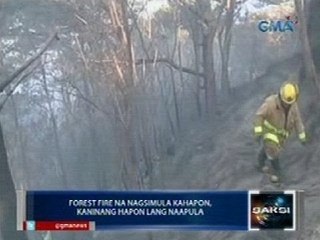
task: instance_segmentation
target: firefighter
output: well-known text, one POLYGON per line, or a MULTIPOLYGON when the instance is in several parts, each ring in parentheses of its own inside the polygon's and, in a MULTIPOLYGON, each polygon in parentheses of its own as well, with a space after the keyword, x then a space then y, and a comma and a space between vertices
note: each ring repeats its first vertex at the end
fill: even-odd
POLYGON ((299 96, 299 88, 297 84, 292 81, 288 81, 283 83, 278 94, 274 94, 267 97, 263 103, 256 112, 254 124, 254 133, 259 142, 263 143, 258 156, 258 164, 259 170, 266 173, 270 173, 270 180, 275 183, 280 183, 280 175, 279 154, 286 140, 293 131, 296 132, 302 144, 306 144, 306 135, 303 123, 302 122, 299 109, 297 103, 299 96), (266 160, 271 160, 271 170, 266 165, 266 160))

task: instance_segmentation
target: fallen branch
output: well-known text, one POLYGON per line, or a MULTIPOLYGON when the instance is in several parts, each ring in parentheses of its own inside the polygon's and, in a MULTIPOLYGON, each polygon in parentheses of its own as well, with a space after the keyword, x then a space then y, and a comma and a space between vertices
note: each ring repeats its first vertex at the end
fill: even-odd
POLYGON ((75 14, 75 17, 81 22, 85 25, 88 25, 88 23, 85 19, 81 17, 77 14, 75 14))

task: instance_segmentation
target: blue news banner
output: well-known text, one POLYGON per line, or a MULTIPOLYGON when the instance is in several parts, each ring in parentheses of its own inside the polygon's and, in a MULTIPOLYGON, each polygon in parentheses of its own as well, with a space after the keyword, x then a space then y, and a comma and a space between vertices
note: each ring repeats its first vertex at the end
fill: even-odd
POLYGON ((211 192, 187 191, 188 192, 176 191, 163 191, 159 192, 155 191, 146 192, 124 191, 109 191, 105 192, 87 191, 75 192, 77 191, 30 191, 26 193, 26 219, 24 219, 24 230, 52 230, 51 228, 54 222, 53 230, 62 230, 71 229, 75 226, 79 227, 83 226, 85 230, 131 229, 181 229, 204 230, 248 230, 248 191, 211 192), (93 223, 94 227, 85 225, 78 225, 85 223, 93 223), (57 225, 57 223, 68 223, 63 225, 57 225))

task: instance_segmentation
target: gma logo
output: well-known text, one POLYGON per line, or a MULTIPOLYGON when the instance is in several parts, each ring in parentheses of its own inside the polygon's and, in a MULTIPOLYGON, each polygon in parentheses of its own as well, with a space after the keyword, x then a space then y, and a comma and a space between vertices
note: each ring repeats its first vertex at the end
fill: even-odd
POLYGON ((295 26, 297 23, 296 21, 290 20, 280 20, 276 21, 270 20, 272 21, 265 20, 263 20, 258 23, 258 27, 261 32, 294 32, 295 28, 295 26))
POLYGON ((266 214, 264 213, 271 214, 290 214, 291 212, 291 208, 289 207, 275 207, 269 206, 271 207, 253 207, 252 209, 252 213, 255 214, 266 214))

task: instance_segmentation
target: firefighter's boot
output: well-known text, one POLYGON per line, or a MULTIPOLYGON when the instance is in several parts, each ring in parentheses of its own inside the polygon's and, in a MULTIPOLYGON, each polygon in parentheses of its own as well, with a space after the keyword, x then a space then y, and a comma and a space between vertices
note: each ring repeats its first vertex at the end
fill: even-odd
POLYGON ((264 149, 265 148, 261 148, 261 149, 258 155, 258 169, 260 172, 264 172, 266 173, 269 169, 265 164, 265 162, 267 158, 267 156, 264 149))
POLYGON ((271 182, 275 183, 279 183, 281 178, 280 177, 280 167, 279 160, 277 157, 276 159, 273 159, 272 158, 271 163, 273 170, 270 178, 271 182))

